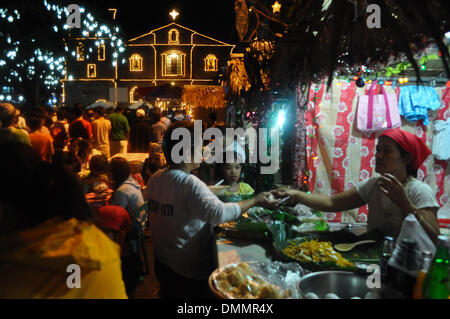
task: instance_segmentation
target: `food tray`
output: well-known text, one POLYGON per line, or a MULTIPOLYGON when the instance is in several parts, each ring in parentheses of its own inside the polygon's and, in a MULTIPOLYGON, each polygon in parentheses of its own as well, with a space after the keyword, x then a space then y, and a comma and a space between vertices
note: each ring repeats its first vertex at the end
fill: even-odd
POLYGON ((216 278, 218 274, 223 270, 219 268, 212 273, 211 274, 208 279, 209 288, 216 298, 221 299, 229 299, 228 296, 223 293, 218 289, 217 289, 215 284, 214 282, 214 278, 216 278))
MULTIPOLYGON (((298 260, 287 255, 282 250, 287 247, 290 241, 294 240, 300 243, 304 241, 314 240, 331 242, 333 246, 343 241, 332 239, 332 233, 328 233, 326 234, 310 234, 293 239, 289 239, 283 242, 273 242, 274 253, 277 258, 284 261, 292 262, 294 261, 298 263, 303 267, 311 271, 338 270, 352 271, 356 270, 356 266, 352 267, 346 267, 340 266, 333 262, 306 262, 298 260)), ((381 245, 368 245, 364 246, 360 246, 348 252, 339 252, 342 257, 353 263, 367 263, 378 264, 381 253, 381 245)))

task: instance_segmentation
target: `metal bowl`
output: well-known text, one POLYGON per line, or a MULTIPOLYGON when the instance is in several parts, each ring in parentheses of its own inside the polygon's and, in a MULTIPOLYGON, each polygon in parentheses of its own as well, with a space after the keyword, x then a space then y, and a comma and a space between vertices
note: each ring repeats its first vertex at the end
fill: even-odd
POLYGON ((341 299, 350 299, 356 297, 370 299, 402 299, 404 298, 399 292, 388 286, 383 286, 379 289, 375 288, 370 289, 366 283, 367 279, 364 277, 355 273, 346 271, 323 271, 311 273, 301 278, 297 285, 298 292, 301 298, 307 298, 307 293, 313 293, 321 299, 326 297, 326 295, 331 293, 338 296, 341 299))

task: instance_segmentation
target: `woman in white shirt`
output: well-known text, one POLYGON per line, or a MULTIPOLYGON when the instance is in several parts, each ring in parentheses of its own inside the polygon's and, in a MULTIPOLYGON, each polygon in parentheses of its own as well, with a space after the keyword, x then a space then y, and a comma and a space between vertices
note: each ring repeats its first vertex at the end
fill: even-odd
POLYGON ((376 166, 375 170, 380 176, 371 178, 358 184, 354 188, 333 196, 310 194, 295 190, 288 190, 274 191, 273 194, 277 197, 291 196, 294 202, 303 204, 322 211, 338 212, 357 208, 367 204, 369 208, 368 225, 368 232, 376 232, 380 235, 398 237, 404 218, 410 213, 414 214, 431 239, 436 242, 439 231, 437 216, 437 211, 439 207, 434 194, 429 185, 416 179, 417 170, 423 162, 431 153, 427 146, 415 135, 399 129, 390 129, 383 132, 379 137, 376 149, 376 166))

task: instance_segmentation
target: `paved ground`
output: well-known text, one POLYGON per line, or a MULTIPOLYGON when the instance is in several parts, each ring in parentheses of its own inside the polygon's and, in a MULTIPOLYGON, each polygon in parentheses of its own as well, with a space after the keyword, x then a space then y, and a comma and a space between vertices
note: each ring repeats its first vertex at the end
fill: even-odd
POLYGON ((159 284, 156 278, 154 273, 153 254, 153 248, 152 244, 151 235, 147 230, 146 235, 146 239, 145 239, 150 269, 150 274, 144 277, 144 281, 137 287, 135 295, 135 299, 159 299, 158 292, 159 294, 159 284))

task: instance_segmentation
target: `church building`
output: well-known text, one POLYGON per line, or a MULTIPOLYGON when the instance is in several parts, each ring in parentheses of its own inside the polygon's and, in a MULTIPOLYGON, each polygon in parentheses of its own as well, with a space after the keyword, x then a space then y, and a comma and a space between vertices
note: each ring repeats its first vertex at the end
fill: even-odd
POLYGON ((89 105, 100 100, 126 105, 134 103, 144 94, 153 88, 167 84, 180 87, 187 85, 211 86, 220 85, 220 76, 224 71, 235 46, 218 40, 173 22, 167 25, 151 30, 144 34, 129 40, 125 45, 125 51, 120 54, 120 61, 114 61, 114 57, 118 56, 117 51, 112 54, 107 50, 118 50, 111 46, 108 38, 94 37, 72 37, 66 40, 70 52, 77 52, 67 57, 67 67, 66 78, 62 80, 65 105, 70 106, 77 102, 89 105), (97 48, 97 52, 87 51, 88 46, 97 48))

